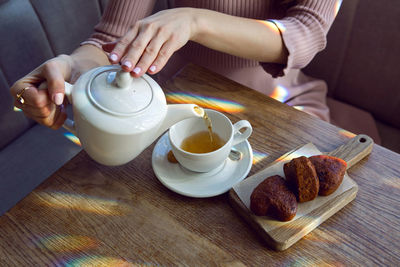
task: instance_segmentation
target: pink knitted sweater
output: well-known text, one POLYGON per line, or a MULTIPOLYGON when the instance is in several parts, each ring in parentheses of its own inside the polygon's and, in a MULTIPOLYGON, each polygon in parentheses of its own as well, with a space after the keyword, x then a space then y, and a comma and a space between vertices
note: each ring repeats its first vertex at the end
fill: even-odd
MULTIPOLYGON (((279 28, 285 45, 289 53, 288 62, 284 65, 259 62, 237 57, 216 51, 190 41, 169 61, 163 71, 168 76, 188 62, 204 66, 249 87, 257 90, 299 109, 329 121, 329 111, 325 103, 325 98, 327 89, 325 83, 306 76, 299 70, 307 65, 319 51, 326 46, 326 35, 337 13, 341 0, 299 0, 290 5, 284 4, 279 1, 269 0, 174 0, 169 3, 170 7, 190 7, 210 9, 235 16, 273 21, 279 28)), ((129 27, 138 20, 149 15, 153 9, 155 0, 110 0, 101 20, 92 35, 84 44, 92 44, 100 47, 103 43, 115 40, 125 34, 129 27)))

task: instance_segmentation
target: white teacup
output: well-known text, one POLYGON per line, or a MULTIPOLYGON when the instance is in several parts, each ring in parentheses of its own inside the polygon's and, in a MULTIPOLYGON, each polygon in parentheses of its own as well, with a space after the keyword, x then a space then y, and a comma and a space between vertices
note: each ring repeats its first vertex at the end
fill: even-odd
POLYGON ((191 118, 180 121, 171 127, 169 131, 169 138, 174 156, 182 166, 192 171, 199 172, 208 172, 222 165, 228 157, 232 147, 246 140, 252 134, 252 128, 250 123, 246 120, 237 121, 233 126, 228 117, 218 111, 207 109, 206 111, 212 123, 212 130, 219 135, 224 142, 224 145, 218 149, 214 151, 206 153, 193 153, 185 151, 181 148, 182 142, 184 139, 196 133, 203 131, 209 131, 203 118, 191 118), (240 131, 243 129, 243 133, 240 131))

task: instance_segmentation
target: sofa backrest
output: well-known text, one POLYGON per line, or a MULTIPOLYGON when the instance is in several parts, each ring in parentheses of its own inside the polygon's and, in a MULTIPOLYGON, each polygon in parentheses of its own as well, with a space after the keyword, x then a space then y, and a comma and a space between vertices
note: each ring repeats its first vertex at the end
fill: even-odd
POLYGON ((400 0, 344 0, 337 17, 328 35, 327 48, 316 56, 316 57, 304 71, 312 76, 321 78, 328 82, 329 96, 370 112, 377 119, 394 127, 400 128, 400 69, 399 65, 400 59, 400 0))
POLYGON ((94 0, 0 0, 0 116, 0 149, 6 145, 32 126, 33 122, 25 118, 22 112, 14 112, 13 107, 13 100, 9 93, 10 86, 17 80, 45 61, 59 54, 72 52, 79 44, 89 36, 100 17, 106 1, 94 0))

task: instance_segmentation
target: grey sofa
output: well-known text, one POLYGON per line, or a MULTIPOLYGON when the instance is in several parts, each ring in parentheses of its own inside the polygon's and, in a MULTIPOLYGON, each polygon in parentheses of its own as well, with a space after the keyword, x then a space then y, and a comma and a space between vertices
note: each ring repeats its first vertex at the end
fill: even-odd
POLYGON ((35 123, 24 116, 22 112, 14 111, 13 106, 13 100, 9 93, 9 87, 17 80, 45 61, 59 54, 72 52, 79 44, 83 40, 89 36, 100 17, 104 6, 104 1, 90 0, 0 0, 0 145, 0 214, 5 212, 82 149, 65 137, 66 131, 62 129, 54 131, 35 123))
MULTIPOLYGON (((22 112, 13 111, 13 100, 9 93, 9 87, 18 79, 46 60, 62 53, 68 54, 90 35, 105 6, 106 0, 0 0, 0 183, 0 216, 82 149, 64 137, 66 132, 62 129, 55 131, 43 127, 24 117, 22 112)), ((355 133, 377 134, 382 144, 395 151, 400 151, 400 77, 397 64, 400 58, 400 19, 400 1, 394 0, 370 1, 345 0, 328 37, 328 45, 326 50, 319 54, 306 70, 309 75, 324 78, 329 86, 329 103, 334 123, 355 133)), ((164 8, 167 0, 158 1, 156 9, 164 8)))

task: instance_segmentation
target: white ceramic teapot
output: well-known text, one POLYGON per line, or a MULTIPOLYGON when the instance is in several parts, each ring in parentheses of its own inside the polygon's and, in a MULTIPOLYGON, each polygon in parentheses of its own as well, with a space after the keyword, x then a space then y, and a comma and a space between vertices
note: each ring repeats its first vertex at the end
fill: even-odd
POLYGON ((129 73, 121 71, 120 65, 112 65, 95 68, 82 75, 74 85, 65 83, 65 94, 73 108, 73 120, 67 119, 63 126, 78 137, 84 150, 96 161, 105 165, 121 165, 130 161, 140 154, 147 147, 154 142, 157 137, 178 121, 191 117, 201 117, 205 114, 203 109, 193 104, 185 104, 167 105, 165 96, 160 86, 151 78, 147 75, 134 79, 129 73))

